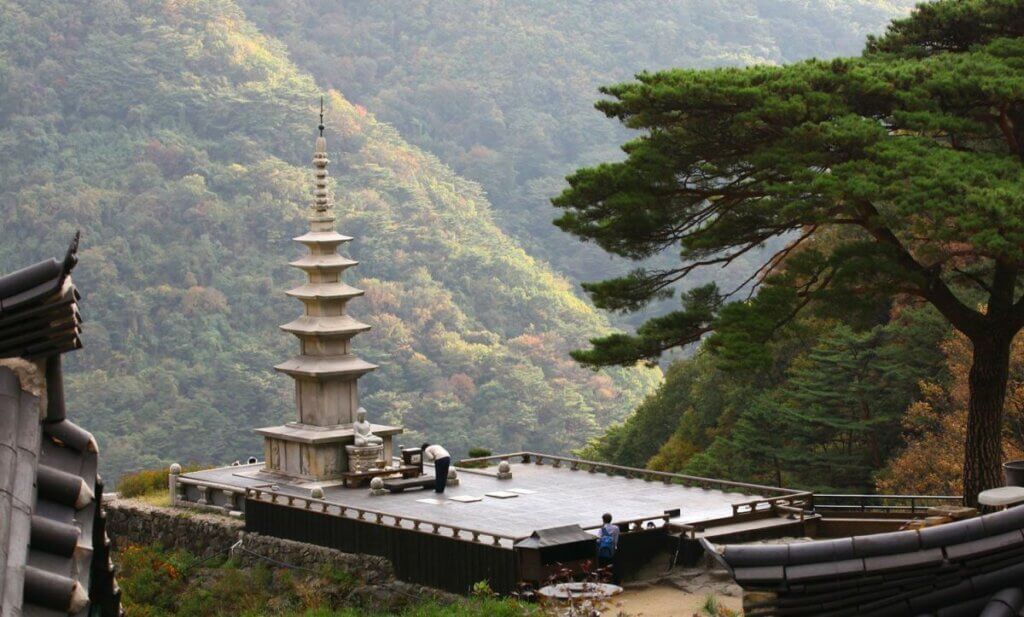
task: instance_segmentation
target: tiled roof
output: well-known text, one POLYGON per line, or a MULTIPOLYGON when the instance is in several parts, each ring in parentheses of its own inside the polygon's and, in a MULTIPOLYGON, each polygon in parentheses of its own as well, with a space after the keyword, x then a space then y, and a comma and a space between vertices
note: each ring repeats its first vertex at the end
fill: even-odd
POLYGON ((63 260, 49 259, 0 277, 0 357, 20 357, 31 359, 50 356, 80 348, 80 320, 77 309, 79 294, 70 280, 70 273, 77 262, 78 235, 76 235, 63 260))
POLYGON ((775 615, 853 616, 970 617, 1024 616, 1024 505, 1000 512, 923 529, 800 543, 720 546, 704 541, 705 548, 725 565, 745 591, 745 614, 749 617, 775 615))
POLYGON ((47 260, 0 278, 0 615, 118 615, 119 592, 114 581, 101 505, 102 483, 97 473, 98 447, 92 435, 66 418, 60 354, 79 347, 77 301, 79 297, 69 276, 76 261, 77 236, 63 262, 47 260))

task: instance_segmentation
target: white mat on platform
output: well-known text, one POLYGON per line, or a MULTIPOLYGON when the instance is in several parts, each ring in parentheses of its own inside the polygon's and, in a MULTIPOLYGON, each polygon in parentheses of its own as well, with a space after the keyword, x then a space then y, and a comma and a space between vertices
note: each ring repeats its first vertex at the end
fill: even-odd
POLYGON ((515 498, 520 496, 517 492, 503 491, 496 491, 485 494, 486 496, 494 498, 503 499, 515 498))

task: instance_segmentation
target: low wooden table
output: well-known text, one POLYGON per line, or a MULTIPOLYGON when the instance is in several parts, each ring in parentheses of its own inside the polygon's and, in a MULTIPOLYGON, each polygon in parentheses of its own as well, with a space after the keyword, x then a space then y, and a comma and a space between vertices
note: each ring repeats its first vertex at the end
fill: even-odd
POLYGON ((404 477, 400 479, 390 479, 384 481, 384 488, 390 492, 394 493, 403 491, 410 488, 433 488, 435 485, 435 477, 424 475, 416 477, 404 477))
POLYGON ((386 468, 382 469, 373 469, 360 472, 346 472, 342 473, 342 477, 343 483, 346 488, 357 488, 374 477, 383 477, 400 474, 404 478, 408 478, 415 477, 420 471, 418 466, 404 465, 399 467, 386 468))

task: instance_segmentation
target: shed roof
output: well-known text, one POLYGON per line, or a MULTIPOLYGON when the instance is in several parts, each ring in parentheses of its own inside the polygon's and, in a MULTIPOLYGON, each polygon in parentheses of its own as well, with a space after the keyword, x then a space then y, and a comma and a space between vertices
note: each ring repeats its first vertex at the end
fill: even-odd
POLYGON ((579 525, 568 525, 558 527, 536 530, 528 537, 516 543, 515 548, 543 548, 576 543, 586 541, 592 542, 596 541, 596 536, 583 530, 579 525))

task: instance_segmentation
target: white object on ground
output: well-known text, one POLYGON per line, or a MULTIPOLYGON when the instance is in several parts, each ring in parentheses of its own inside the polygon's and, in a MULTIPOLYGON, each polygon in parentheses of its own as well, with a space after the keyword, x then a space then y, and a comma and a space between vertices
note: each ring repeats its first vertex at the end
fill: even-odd
POLYGON ((978 500, 980 504, 988 506, 999 507, 1012 505, 1024 502, 1024 487, 1012 486, 1001 487, 979 492, 978 500))
POLYGON ((486 493, 486 496, 494 498, 503 499, 515 498, 519 496, 519 494, 515 492, 505 491, 496 491, 494 492, 486 493))

